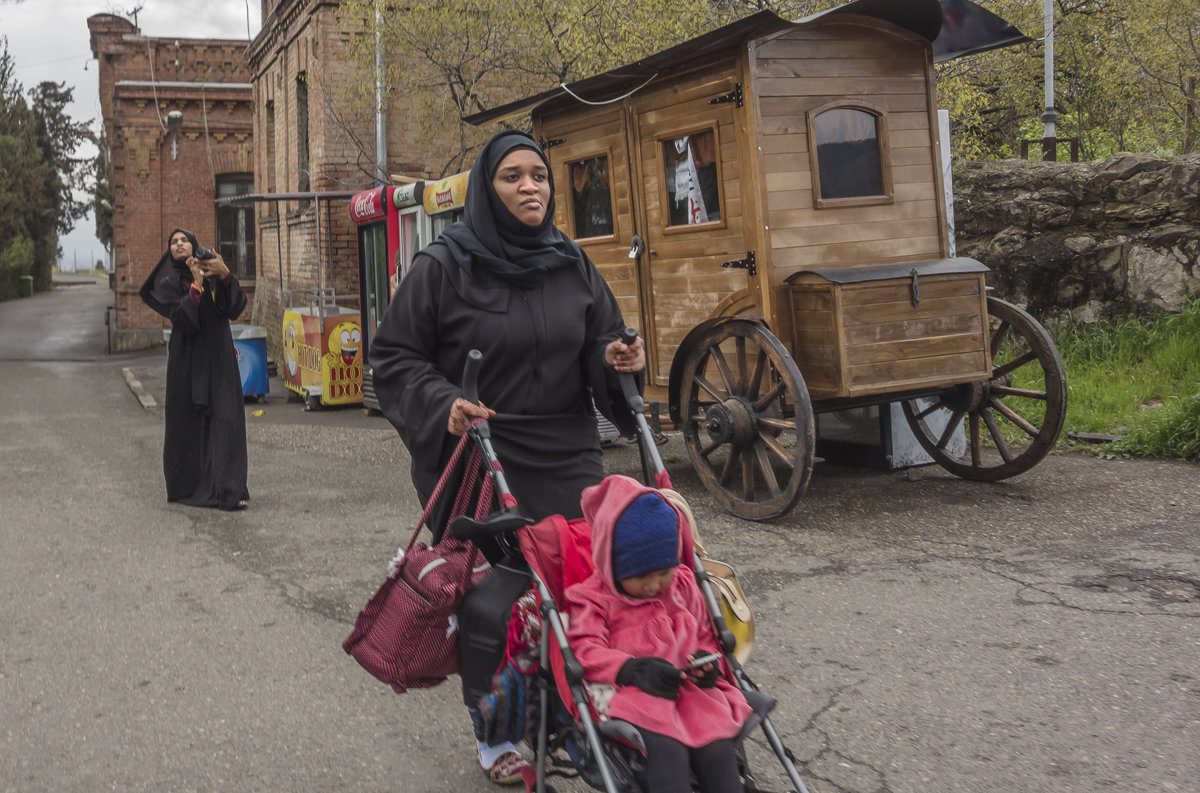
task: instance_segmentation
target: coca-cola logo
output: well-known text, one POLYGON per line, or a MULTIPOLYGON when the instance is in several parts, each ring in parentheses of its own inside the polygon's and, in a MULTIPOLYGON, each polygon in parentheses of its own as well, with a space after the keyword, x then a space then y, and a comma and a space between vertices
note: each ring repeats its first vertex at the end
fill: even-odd
POLYGON ((372 218, 380 213, 378 198, 380 192, 379 188, 359 194, 353 198, 351 208, 351 214, 354 219, 359 221, 372 218))

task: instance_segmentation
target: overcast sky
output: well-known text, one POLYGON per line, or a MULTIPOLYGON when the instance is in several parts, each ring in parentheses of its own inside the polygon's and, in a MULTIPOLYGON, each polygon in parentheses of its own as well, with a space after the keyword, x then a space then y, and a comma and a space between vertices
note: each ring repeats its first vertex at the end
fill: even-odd
MULTIPOLYGON (((73 120, 90 122, 98 132, 100 123, 100 108, 98 96, 98 72, 89 47, 88 17, 100 13, 112 13, 133 20, 133 11, 137 8, 136 23, 146 36, 251 38, 259 32, 261 21, 261 0, 66 0, 0 0, 0 35, 7 38, 9 52, 15 64, 15 77, 27 91, 43 81, 63 82, 74 90, 74 102, 67 111, 73 120)), ((89 269, 98 260, 106 260, 104 248, 95 237, 95 220, 90 215, 77 222, 75 229, 60 241, 63 253, 62 269, 89 269)), ((91 157, 95 155, 94 147, 76 154, 91 157)))

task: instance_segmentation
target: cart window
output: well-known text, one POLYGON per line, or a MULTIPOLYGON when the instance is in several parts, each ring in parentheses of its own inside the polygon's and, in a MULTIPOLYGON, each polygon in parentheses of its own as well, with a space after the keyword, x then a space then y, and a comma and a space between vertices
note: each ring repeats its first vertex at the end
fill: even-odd
POLYGON ((852 107, 835 107, 810 117, 811 133, 815 146, 818 175, 817 183, 818 199, 839 199, 887 196, 891 191, 885 178, 882 115, 852 107))
POLYGON ((669 226, 691 225, 719 221, 721 216, 716 140, 712 129, 662 141, 662 156, 669 226))
POLYGON ((591 237, 611 236, 614 232, 613 221, 612 195, 610 187, 608 157, 601 155, 569 163, 567 166, 571 184, 573 227, 573 237, 577 239, 591 237))

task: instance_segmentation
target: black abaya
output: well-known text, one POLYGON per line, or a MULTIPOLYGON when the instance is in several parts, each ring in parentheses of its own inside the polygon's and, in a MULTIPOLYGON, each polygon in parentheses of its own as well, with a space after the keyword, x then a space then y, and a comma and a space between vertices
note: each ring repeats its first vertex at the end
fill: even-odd
POLYGON ((580 517, 580 491, 603 478, 602 458, 592 400, 625 431, 633 429, 627 411, 612 411, 611 402, 620 392, 615 373, 604 362, 605 345, 618 338, 624 324, 616 299, 584 252, 553 225, 554 201, 553 175, 546 166, 551 195, 541 224, 532 227, 515 218, 496 193, 491 180, 502 159, 515 149, 529 149, 547 161, 538 145, 526 132, 504 131, 491 138, 472 167, 468 182, 464 221, 450 226, 430 248, 415 257, 371 343, 369 354, 375 392, 385 417, 397 428, 412 457, 412 478, 422 499, 429 497, 457 441, 446 429, 451 405, 462 394, 461 379, 468 352, 476 348, 484 355, 479 380, 479 401, 497 413, 489 422, 495 448, 522 513, 537 520, 552 514, 580 517))
POLYGON ((204 278, 204 290, 197 305, 191 297, 191 274, 182 263, 171 261, 169 252, 143 289, 144 300, 173 322, 168 351, 163 462, 168 502, 232 510, 248 499, 246 435, 244 400, 229 322, 240 316, 247 299, 232 274, 223 280, 215 277, 204 278))
POLYGON ((549 272, 531 289, 512 288, 478 271, 470 289, 464 289, 455 265, 447 265, 427 254, 418 254, 371 343, 370 355, 375 391, 383 413, 399 432, 411 454, 413 481, 422 497, 430 495, 457 441, 445 427, 452 402, 462 395, 461 378, 468 351, 478 348, 484 356, 478 383, 481 402, 498 413, 489 421, 493 442, 521 511, 535 520, 553 514, 580 517, 580 491, 603 478, 602 458, 591 395, 606 407, 616 388, 604 373, 604 347, 618 336, 624 325, 618 305, 593 265, 582 256, 577 264, 549 272))

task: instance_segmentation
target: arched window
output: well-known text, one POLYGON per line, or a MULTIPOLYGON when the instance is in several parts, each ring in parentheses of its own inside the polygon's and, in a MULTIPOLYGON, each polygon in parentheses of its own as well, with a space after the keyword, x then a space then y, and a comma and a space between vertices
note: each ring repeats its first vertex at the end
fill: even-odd
POLYGON ((808 114, 810 157, 814 179, 814 203, 817 208, 892 202, 892 188, 884 111, 858 103, 836 102, 815 109, 808 114))

